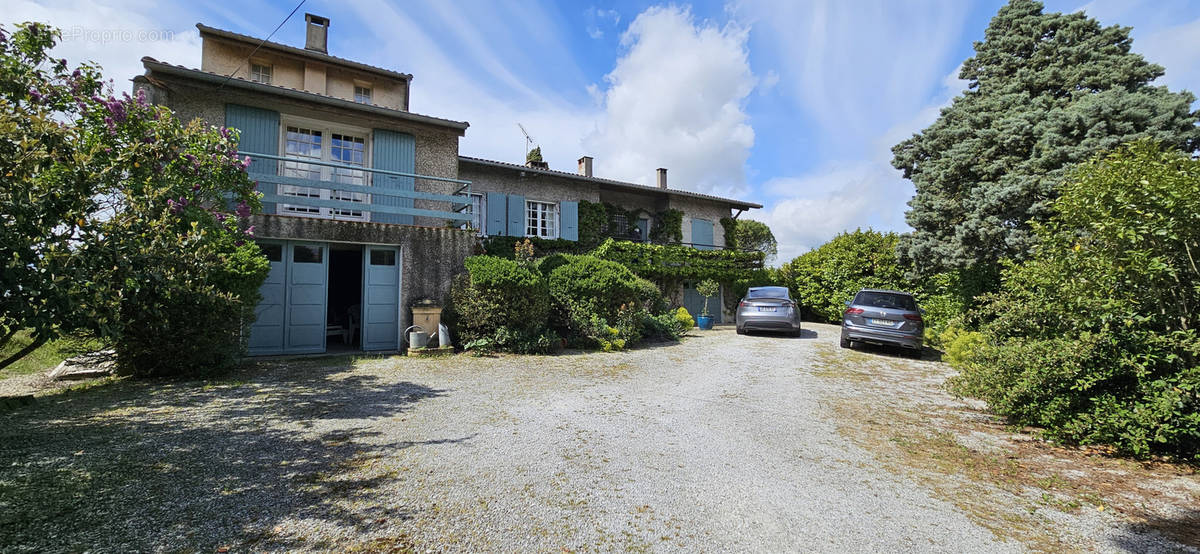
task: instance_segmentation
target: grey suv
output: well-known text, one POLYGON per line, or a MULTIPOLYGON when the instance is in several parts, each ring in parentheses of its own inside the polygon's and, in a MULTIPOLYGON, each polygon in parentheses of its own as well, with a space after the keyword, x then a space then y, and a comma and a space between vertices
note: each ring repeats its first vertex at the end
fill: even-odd
POLYGON ((865 289, 858 292, 851 301, 847 302, 843 317, 840 345, 844 348, 850 348, 853 342, 859 342, 883 345, 899 346, 914 354, 919 354, 923 346, 924 323, 921 310, 912 294, 905 292, 886 290, 865 289))

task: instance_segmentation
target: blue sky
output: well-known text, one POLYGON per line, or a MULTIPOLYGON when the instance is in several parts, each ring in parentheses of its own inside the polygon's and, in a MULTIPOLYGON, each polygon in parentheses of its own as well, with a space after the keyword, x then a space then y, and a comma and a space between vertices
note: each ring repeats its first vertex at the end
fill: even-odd
MULTIPOLYGON (((672 187, 754 200, 766 206, 744 216, 769 222, 779 239, 781 261, 823 243, 839 231, 859 227, 904 231, 903 213, 914 189, 889 165, 891 145, 928 125, 963 85, 956 72, 1003 1, 917 0, 788 1, 739 0, 664 4, 651 2, 407 1, 358 0, 350 3, 308 0, 271 40, 303 46, 303 13, 311 12, 332 18, 329 53, 414 74, 411 111, 471 122, 459 150, 465 154, 520 163, 525 149, 518 121, 530 131, 553 168, 572 171, 579 155, 594 156, 596 175, 650 184, 656 167, 668 167, 672 187)), ((15 0, 0 18, 5 23, 34 19, 60 26, 67 36, 59 52, 73 61, 91 59, 101 63, 120 90, 128 90, 128 79, 141 71, 140 56, 196 67, 201 56, 195 22, 265 38, 296 4, 263 0, 172 3, 147 0, 43 1, 15 0)), ((1133 26, 1134 49, 1167 69, 1162 82, 1174 89, 1200 90, 1200 2, 1185 0, 1046 0, 1047 11, 1085 11, 1105 23, 1133 26)))

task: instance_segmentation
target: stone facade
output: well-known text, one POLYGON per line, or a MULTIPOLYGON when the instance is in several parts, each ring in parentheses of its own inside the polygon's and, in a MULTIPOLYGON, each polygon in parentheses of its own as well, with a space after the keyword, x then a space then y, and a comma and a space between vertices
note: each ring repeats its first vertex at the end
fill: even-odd
POLYGON ((258 215, 252 217, 256 237, 263 239, 301 240, 319 242, 399 246, 402 260, 400 301, 402 308, 400 319, 401 329, 411 325, 411 306, 422 299, 431 299, 444 307, 448 301, 451 282, 454 276, 464 271, 463 260, 476 252, 479 239, 471 232, 441 227, 428 227, 404 225, 386 225, 363 222, 352 222, 277 215, 258 215))
POLYGON ((723 248, 725 244, 723 227, 719 219, 733 215, 728 205, 696 198, 673 196, 670 201, 670 208, 680 210, 683 214, 682 230, 684 243, 693 243, 692 236, 692 219, 699 219, 711 222, 713 226, 713 233, 714 245, 723 248))

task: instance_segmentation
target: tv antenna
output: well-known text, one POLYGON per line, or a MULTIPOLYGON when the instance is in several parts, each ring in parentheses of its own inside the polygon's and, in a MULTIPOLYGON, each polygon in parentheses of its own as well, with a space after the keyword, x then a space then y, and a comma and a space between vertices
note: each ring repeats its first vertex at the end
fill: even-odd
POLYGON ((532 138, 522 124, 518 122, 518 126, 524 135, 525 139, 525 148, 526 158, 528 158, 529 150, 531 145, 536 141, 532 138))

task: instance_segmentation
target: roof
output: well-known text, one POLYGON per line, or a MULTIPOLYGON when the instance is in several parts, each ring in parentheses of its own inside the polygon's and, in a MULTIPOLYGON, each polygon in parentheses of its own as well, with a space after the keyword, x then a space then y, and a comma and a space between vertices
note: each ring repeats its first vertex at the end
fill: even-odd
POLYGON ((460 155, 460 163, 465 162, 486 166, 530 172, 561 177, 591 183, 622 190, 629 190, 646 193, 655 193, 720 202, 727 204, 734 208, 742 210, 763 208, 760 204, 699 193, 675 189, 664 189, 654 186, 650 186, 595 177, 589 177, 575 173, 547 169, 533 168, 523 165, 460 155))
POLYGON ((326 63, 340 65, 386 77, 408 81, 412 80, 412 75, 398 72, 330 55, 325 53, 263 40, 258 38, 212 27, 197 23, 196 27, 202 36, 209 35, 246 43, 260 48, 265 48, 326 63))
POLYGON ((156 73, 186 77, 201 81, 302 100, 411 122, 455 129, 461 134, 469 127, 469 123, 456 121, 373 105, 360 103, 345 99, 277 85, 260 83, 236 77, 230 77, 220 74, 182 66, 164 63, 147 56, 141 59, 145 68, 156 73))

